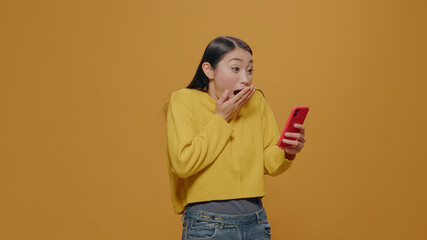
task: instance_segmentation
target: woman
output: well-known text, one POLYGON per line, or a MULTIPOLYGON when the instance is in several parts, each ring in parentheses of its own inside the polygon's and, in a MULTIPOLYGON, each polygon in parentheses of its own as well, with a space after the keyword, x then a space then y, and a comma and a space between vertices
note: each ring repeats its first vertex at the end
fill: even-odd
POLYGON ((293 146, 282 149, 278 147, 277 142, 280 137, 274 115, 265 100, 263 94, 252 85, 253 75, 253 61, 251 48, 242 40, 228 36, 222 36, 211 41, 207 47, 193 79, 187 88, 176 91, 172 94, 168 107, 167 118, 168 167, 170 179, 173 205, 176 213, 183 213, 183 230, 182 239, 270 239, 270 228, 261 200, 265 194, 264 174, 277 175, 289 168, 296 154, 301 151, 305 141, 303 125, 294 126, 300 129, 300 133, 287 133, 286 137, 295 137, 297 141, 282 140, 293 146))

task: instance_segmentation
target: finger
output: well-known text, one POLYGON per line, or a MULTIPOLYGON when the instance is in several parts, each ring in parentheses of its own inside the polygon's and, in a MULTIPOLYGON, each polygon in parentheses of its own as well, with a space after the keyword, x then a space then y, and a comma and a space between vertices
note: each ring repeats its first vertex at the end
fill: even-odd
POLYGON ((299 133, 290 132, 286 132, 285 135, 287 137, 298 139, 301 138, 302 135, 299 133))
POLYGON ((251 86, 247 87, 246 87, 242 89, 243 90, 239 92, 236 96, 239 96, 239 99, 243 98, 245 96, 250 92, 251 88, 251 86))
POLYGON ((293 138, 298 140, 303 143, 305 143, 306 140, 304 135, 303 135, 299 133, 287 132, 286 131, 285 136, 289 138, 293 138))
POLYGON ((288 144, 288 145, 292 145, 292 147, 297 148, 303 148, 304 145, 303 142, 292 140, 287 139, 283 139, 282 142, 288 144))
POLYGON ((242 89, 239 93, 235 95, 229 100, 231 104, 232 103, 235 103, 239 101, 245 94, 247 90, 245 87, 244 89, 242 89))
POLYGON ((299 144, 299 142, 295 140, 283 139, 282 142, 286 144, 291 145, 294 147, 297 147, 299 144))
POLYGON ((225 91, 224 89, 224 91, 220 98, 217 102, 220 106, 221 105, 228 99, 228 92, 229 92, 227 88, 225 91))
POLYGON ((301 150, 302 149, 297 149, 293 147, 287 147, 283 149, 286 151, 285 152, 289 154, 296 154, 300 152, 301 150))
POLYGON ((305 136, 305 127, 301 124, 294 124, 294 127, 300 129, 300 133, 305 136))
POLYGON ((251 98, 251 97, 255 92, 256 91, 255 86, 251 86, 252 88, 249 95, 249 98, 251 98))
POLYGON ((244 93, 243 97, 236 102, 241 107, 247 103, 253 94, 255 90, 254 86, 251 86, 247 88, 247 92, 244 93))

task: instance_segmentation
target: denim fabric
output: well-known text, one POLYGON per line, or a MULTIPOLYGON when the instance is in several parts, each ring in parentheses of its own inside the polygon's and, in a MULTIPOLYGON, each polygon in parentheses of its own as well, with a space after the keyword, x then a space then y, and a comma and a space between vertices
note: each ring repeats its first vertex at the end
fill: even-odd
POLYGON ((183 216, 183 227, 182 240, 197 240, 220 239, 243 240, 260 240, 271 239, 270 226, 268 222, 265 210, 263 208, 260 210, 251 214, 239 215, 231 215, 217 214, 199 210, 185 210, 183 216))

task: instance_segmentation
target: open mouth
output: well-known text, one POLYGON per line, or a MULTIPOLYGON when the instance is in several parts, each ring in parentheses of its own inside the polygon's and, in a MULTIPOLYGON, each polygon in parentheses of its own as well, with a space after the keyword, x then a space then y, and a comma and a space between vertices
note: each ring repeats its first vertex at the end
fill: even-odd
POLYGON ((234 93, 234 95, 236 95, 243 89, 238 89, 240 90, 236 90, 232 93, 234 93))

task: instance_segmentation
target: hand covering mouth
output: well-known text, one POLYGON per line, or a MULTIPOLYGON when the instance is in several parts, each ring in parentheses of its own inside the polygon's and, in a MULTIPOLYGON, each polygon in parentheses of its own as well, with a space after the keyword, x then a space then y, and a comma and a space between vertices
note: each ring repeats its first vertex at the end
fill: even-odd
POLYGON ((236 95, 241 91, 244 89, 239 89, 237 91, 236 89, 233 93, 235 94, 233 95, 236 95))

